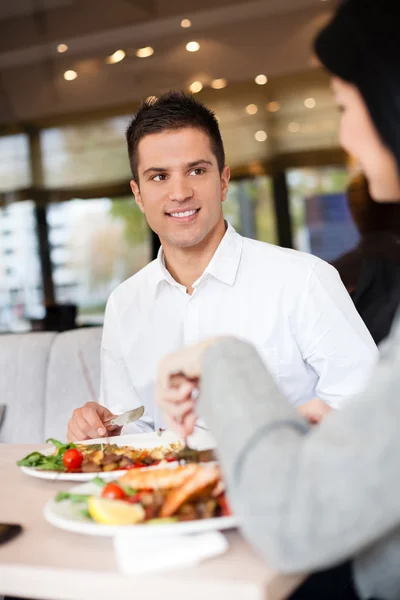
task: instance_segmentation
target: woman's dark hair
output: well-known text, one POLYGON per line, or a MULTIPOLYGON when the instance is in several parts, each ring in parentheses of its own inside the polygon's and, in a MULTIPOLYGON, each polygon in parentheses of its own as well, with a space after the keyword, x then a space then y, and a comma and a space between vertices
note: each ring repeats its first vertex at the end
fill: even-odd
POLYGON ((192 95, 183 92, 171 91, 156 99, 152 98, 142 102, 138 111, 131 121, 127 129, 126 135, 129 157, 133 178, 138 184, 138 146, 141 139, 148 135, 159 133, 165 131, 186 128, 197 128, 207 134, 210 140, 212 150, 217 160, 220 174, 225 166, 225 155, 223 143, 216 116, 213 112, 204 105, 196 100, 192 95))
POLYGON ((377 202, 372 199, 369 193, 367 178, 361 174, 352 179, 348 189, 348 201, 350 210, 354 221, 362 237, 366 236, 372 233, 383 232, 388 232, 400 235, 400 203, 391 203, 377 202))
POLYGON ((400 75, 399 0, 347 0, 339 8, 333 19, 320 33, 315 42, 315 51, 322 64, 333 74, 355 85, 363 97, 373 121, 383 141, 394 155, 400 169, 400 75))

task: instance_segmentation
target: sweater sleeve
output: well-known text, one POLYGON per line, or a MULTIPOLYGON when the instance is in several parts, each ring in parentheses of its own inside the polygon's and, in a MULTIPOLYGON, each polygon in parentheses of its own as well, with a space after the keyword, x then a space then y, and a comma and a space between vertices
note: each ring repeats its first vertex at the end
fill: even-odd
POLYGON ((319 427, 311 428, 291 407, 279 392, 257 353, 249 344, 233 339, 223 339, 207 350, 202 367, 200 413, 216 439, 231 504, 240 521, 243 533, 272 566, 288 572, 320 569, 352 556, 394 528, 400 521, 400 438, 398 430, 400 406, 397 396, 400 383, 400 353, 394 339, 381 358, 368 389, 339 412, 331 413, 319 427))

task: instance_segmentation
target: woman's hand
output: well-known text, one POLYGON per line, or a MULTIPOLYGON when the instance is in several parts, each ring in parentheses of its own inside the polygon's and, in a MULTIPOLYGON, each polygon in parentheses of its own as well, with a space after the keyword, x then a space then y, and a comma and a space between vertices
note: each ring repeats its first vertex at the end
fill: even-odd
POLYGON ((297 411, 308 420, 311 425, 315 425, 320 423, 325 417, 328 414, 332 411, 332 408, 328 406, 325 402, 318 398, 316 398, 298 407, 297 411))
POLYGON ((216 342, 218 338, 210 338, 190 347, 184 349, 168 356, 160 362, 156 383, 156 401, 163 411, 167 427, 173 430, 181 437, 185 438, 192 433, 197 419, 196 412, 196 400, 198 396, 202 361, 205 352, 209 346, 216 342))

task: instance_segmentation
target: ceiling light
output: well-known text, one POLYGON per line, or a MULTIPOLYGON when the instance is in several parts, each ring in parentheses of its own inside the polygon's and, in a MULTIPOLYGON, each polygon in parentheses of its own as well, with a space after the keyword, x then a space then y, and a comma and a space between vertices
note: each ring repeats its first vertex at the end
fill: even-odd
POLYGON ((246 108, 246 110, 247 114, 252 115, 256 114, 258 111, 258 106, 254 104, 249 104, 246 108))
POLYGON ((226 87, 228 83, 226 79, 222 78, 218 78, 220 79, 214 79, 211 84, 211 87, 214 89, 222 89, 226 87))
POLYGON ((120 49, 116 51, 111 55, 106 58, 106 62, 109 64, 113 64, 117 63, 121 61, 125 58, 126 54, 124 50, 120 49))
POLYGON ((151 56, 154 54, 154 50, 152 47, 148 46, 148 47, 139 48, 136 52, 136 56, 140 58, 146 58, 151 56))
POLYGON ((266 132, 262 130, 255 132, 255 139, 259 142, 263 142, 267 140, 268 136, 266 132))
POLYGON ((62 53, 66 52, 68 49, 68 45, 63 43, 57 46, 57 52, 62 53))
POLYGON ((268 81, 268 79, 266 75, 262 74, 255 76, 255 82, 259 85, 265 85, 268 81))
POLYGON ((295 122, 290 122, 288 126, 288 130, 293 133, 296 133, 300 131, 301 127, 299 123, 295 122))
POLYGON ((194 81, 189 87, 189 88, 192 93, 196 93, 200 92, 203 88, 203 84, 199 81, 194 81))
POLYGON ((192 24, 192 22, 188 19, 183 19, 181 22, 181 27, 184 28, 190 28, 192 24))
POLYGON ((278 112, 280 109, 280 103, 276 101, 272 101, 267 104, 267 110, 272 113, 278 112))
POLYGON ((196 52, 200 49, 200 45, 197 41, 193 41, 186 44, 186 50, 189 52, 196 52))
POLYGON ((72 70, 66 70, 68 71, 64 72, 64 79, 68 81, 72 81, 76 79, 78 75, 76 71, 72 70))
POLYGON ((316 101, 314 98, 310 97, 311 98, 307 98, 304 102, 304 105, 308 108, 312 109, 313 108, 316 106, 316 101))

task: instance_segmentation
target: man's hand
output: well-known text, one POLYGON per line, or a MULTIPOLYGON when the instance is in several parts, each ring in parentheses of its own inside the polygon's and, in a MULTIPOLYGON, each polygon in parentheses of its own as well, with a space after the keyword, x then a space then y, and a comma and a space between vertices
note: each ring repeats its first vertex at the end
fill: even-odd
POLYGON ((117 426, 105 426, 106 422, 116 416, 103 406, 95 402, 88 402, 81 408, 74 410, 71 418, 68 424, 67 438, 69 442, 79 441, 112 435, 119 435, 123 427, 117 426))
POLYGON ((324 417, 333 410, 323 401, 318 398, 316 398, 298 407, 297 411, 307 419, 309 423, 313 425, 318 424, 322 421, 324 417))

